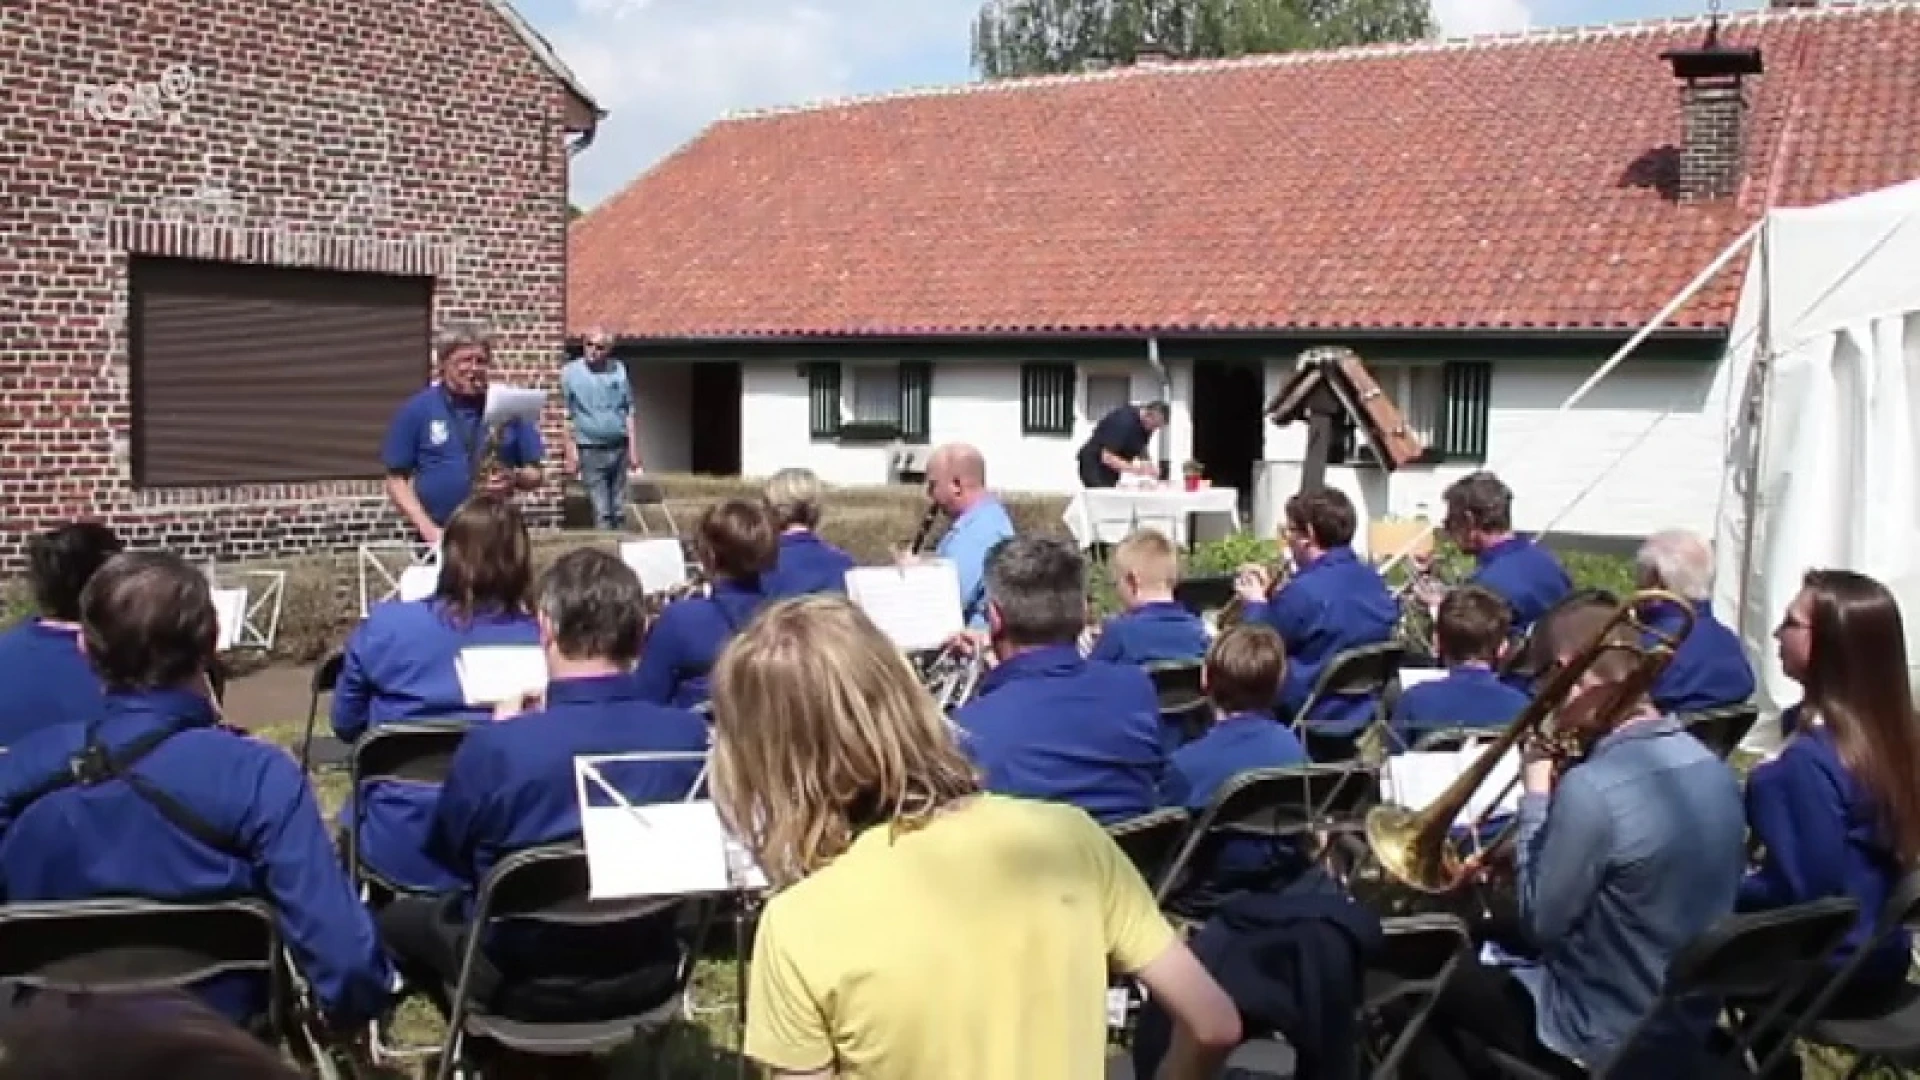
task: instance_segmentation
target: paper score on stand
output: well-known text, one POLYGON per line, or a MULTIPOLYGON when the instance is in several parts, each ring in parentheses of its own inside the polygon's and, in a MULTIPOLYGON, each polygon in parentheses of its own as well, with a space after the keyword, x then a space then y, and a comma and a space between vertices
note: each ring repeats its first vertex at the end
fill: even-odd
POLYGON ((658 537, 641 540, 621 542, 620 547, 620 559, 639 576, 645 595, 654 596, 685 585, 688 581, 686 559, 680 540, 670 537, 658 537))
POLYGON ((545 690, 548 678, 543 651, 537 646, 477 646, 461 650, 455 658, 455 669, 467 706, 490 706, 517 701, 545 690))
POLYGON ((764 890, 768 882, 745 849, 727 833, 711 800, 633 805, 606 779, 603 769, 607 764, 704 759, 705 754, 666 752, 575 757, 576 788, 582 826, 582 842, 589 870, 590 898, 598 900, 764 890))
POLYGON ((245 621, 248 593, 247 589, 211 589, 218 624, 217 651, 226 652, 236 648, 245 621))
MULTIPOLYGON (((1484 743, 1470 742, 1457 750, 1413 752, 1392 755, 1385 764, 1382 777, 1384 792, 1393 803, 1417 811, 1430 805, 1481 756, 1486 747, 1484 743)), ((1513 814, 1517 809, 1520 795, 1519 777, 1520 757, 1517 749, 1511 751, 1496 764, 1486 782, 1481 785, 1456 818, 1456 826, 1470 825, 1489 815, 1513 814), (1491 800, 1504 789, 1507 793, 1496 807, 1491 800)))
POLYGON ((542 391, 495 384, 488 387, 484 412, 484 423, 489 429, 518 418, 536 426, 547 395, 542 391))
POLYGON ((401 572, 396 583, 396 597, 403 602, 413 602, 427 599, 433 596, 438 587, 441 569, 439 563, 412 565, 401 572))
POLYGON ((846 572, 847 596, 904 652, 917 652, 938 649, 964 629, 957 569, 949 560, 933 560, 910 566, 893 568, 857 568, 846 572))

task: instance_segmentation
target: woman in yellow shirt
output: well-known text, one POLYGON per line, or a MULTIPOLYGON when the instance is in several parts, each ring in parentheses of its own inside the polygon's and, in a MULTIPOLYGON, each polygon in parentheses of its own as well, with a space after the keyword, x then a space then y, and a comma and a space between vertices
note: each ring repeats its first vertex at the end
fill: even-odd
POLYGON ((1180 1030, 1160 1075, 1183 1080, 1214 1074, 1240 1036, 1238 1012, 1161 916, 1145 883, 1102 829, 1077 808, 984 795, 949 726, 898 650, 864 615, 841 598, 812 596, 783 601, 764 610, 728 648, 713 673, 713 790, 722 817, 755 855, 776 891, 764 910, 752 959, 744 1052, 783 1078, 859 1078, 863 1080, 1097 1080, 1106 1070, 1106 992, 1110 970, 1135 976, 1172 1014, 1180 1030))

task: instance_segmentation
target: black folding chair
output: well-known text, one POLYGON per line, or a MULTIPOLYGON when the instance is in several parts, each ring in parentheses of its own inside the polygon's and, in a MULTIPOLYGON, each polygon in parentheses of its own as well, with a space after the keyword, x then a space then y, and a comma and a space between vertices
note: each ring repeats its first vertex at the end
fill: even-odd
MULTIPOLYGON (((1203 850, 1214 846, 1207 841, 1255 838, 1277 849, 1286 844, 1300 844, 1302 855, 1324 862, 1331 857, 1339 840, 1364 830, 1364 813, 1380 801, 1379 771, 1359 763, 1346 763, 1252 770, 1238 774, 1223 787, 1187 833, 1174 858, 1156 884, 1156 896, 1164 905, 1185 887, 1203 850), (1311 852, 1306 845, 1322 838, 1328 841, 1320 852, 1311 852)), ((1203 915, 1212 898, 1200 896, 1184 914, 1203 915)))
POLYGON ((641 533, 647 536, 655 535, 654 525, 649 522, 648 513, 652 513, 664 527, 662 531, 666 535, 676 537, 680 535, 677 524, 668 505, 664 489, 659 482, 649 477, 635 477, 630 481, 628 513, 641 533))
MULTIPOLYGON (((1730 1048, 1720 1051, 1704 1045, 1699 1048, 1699 1063, 1690 1076, 1759 1076, 1748 1063, 1755 1044, 1773 1030, 1797 996, 1824 973, 1827 958, 1852 927, 1858 907, 1849 899, 1829 898, 1794 907, 1729 916, 1679 952, 1670 964, 1662 991, 1647 1014, 1638 1021, 1607 1060, 1587 1066, 1590 1077, 1631 1076, 1647 1071, 1651 1061, 1640 1056, 1639 1040, 1681 1006, 1710 1004, 1718 1009, 1728 1002, 1757 1002, 1731 1033, 1730 1048)), ((1552 1076, 1508 1055, 1495 1052, 1490 1056, 1504 1074, 1524 1080, 1553 1080, 1552 1076)), ((1661 1073, 1672 1074, 1669 1061, 1661 1073)))
POLYGON ((1391 641, 1349 649, 1334 656, 1322 670, 1308 698, 1294 719, 1293 726, 1314 762, 1339 762, 1353 758, 1368 730, 1383 723, 1386 717, 1384 695, 1396 680, 1405 656, 1404 645, 1391 641), (1373 702, 1371 719, 1350 734, 1332 735, 1315 732, 1306 722, 1318 705, 1330 698, 1372 696, 1373 702))
POLYGON ((310 684, 310 706, 301 743, 299 757, 303 771, 311 771, 315 768, 337 768, 347 763, 351 752, 345 743, 331 735, 317 735, 317 726, 322 698, 334 693, 344 665, 344 652, 333 652, 314 671, 310 684))
POLYGON ((1107 826, 1108 835, 1116 842, 1150 887, 1157 889, 1188 832, 1191 819, 1187 811, 1176 806, 1161 809, 1107 826))
POLYGON ((1196 574, 1178 581, 1174 588, 1174 600, 1196 616, 1201 616, 1224 609, 1235 594, 1236 575, 1232 573, 1196 574))
POLYGON ((360 853, 360 838, 364 822, 367 786, 382 782, 406 782, 438 785, 446 780, 454 755, 469 729, 464 722, 374 725, 352 747, 349 763, 351 802, 352 809, 344 845, 347 865, 351 879, 364 896, 370 884, 394 894, 408 894, 415 891, 384 879, 365 866, 360 853))
POLYGON ((1392 1080, 1397 1077, 1408 1053, 1418 1040, 1441 993, 1461 965, 1471 961, 1474 947, 1467 925, 1452 915, 1429 914, 1383 920, 1383 945, 1369 961, 1364 976, 1364 995, 1361 1009, 1362 1051, 1374 1080, 1392 1080))
POLYGON ((1852 1080, 1877 1065, 1906 1069, 1920 1063, 1920 987, 1908 980, 1870 1012, 1850 1012, 1846 1015, 1829 1015, 1837 999, 1870 957, 1899 931, 1920 929, 1920 871, 1906 875, 1884 907, 1872 934, 1805 1009, 1761 1067, 1761 1075, 1769 1075, 1795 1053, 1794 1040, 1803 1039, 1848 1051, 1856 1060, 1846 1080, 1852 1080))
MULTIPOLYGON (((474 1001, 473 984, 482 944, 489 930, 504 924, 581 928, 606 928, 663 918, 686 902, 681 896, 591 901, 587 857, 578 845, 563 844, 524 850, 502 859, 482 881, 465 935, 459 972, 449 995, 450 1013, 437 1072, 438 1080, 447 1080, 467 1065, 471 1041, 484 1041, 524 1054, 543 1057, 577 1057, 609 1051, 637 1039, 664 1039, 680 1010, 692 955, 684 950, 676 991, 669 999, 642 1012, 610 1019, 568 1022, 533 1022, 511 1019, 489 1010, 493 1004, 474 1001)), ((650 1056, 655 1075, 665 1077, 668 1064, 656 1045, 650 1056)))
POLYGON ((125 994, 185 992, 215 976, 241 974, 258 976, 267 987, 266 1015, 255 1018, 255 1034, 276 1044, 297 1024, 291 1002, 291 981, 272 908, 257 901, 170 903, 139 899, 100 899, 68 902, 0 906, 0 983, 16 993, 125 994))
POLYGON ((1698 740, 1722 758, 1726 758, 1736 750, 1757 721, 1759 713, 1757 706, 1742 703, 1694 713, 1684 714, 1680 717, 1689 732, 1698 740))
POLYGON ((1163 729, 1178 732, 1180 743, 1191 741, 1204 733, 1211 716, 1211 706, 1202 688, 1203 663, 1199 661, 1174 661, 1148 664, 1146 669, 1155 686, 1163 729))

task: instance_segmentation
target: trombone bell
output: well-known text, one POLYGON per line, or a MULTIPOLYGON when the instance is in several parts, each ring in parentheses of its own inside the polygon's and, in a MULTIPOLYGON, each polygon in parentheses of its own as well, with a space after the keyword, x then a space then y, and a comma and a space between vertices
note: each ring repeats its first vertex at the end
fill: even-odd
POLYGON ((1465 864, 1450 836, 1451 818, 1437 831, 1432 828, 1427 814, 1391 804, 1372 809, 1364 820, 1367 844, 1387 874, 1403 885, 1428 894, 1441 894, 1451 891, 1460 880, 1465 864))

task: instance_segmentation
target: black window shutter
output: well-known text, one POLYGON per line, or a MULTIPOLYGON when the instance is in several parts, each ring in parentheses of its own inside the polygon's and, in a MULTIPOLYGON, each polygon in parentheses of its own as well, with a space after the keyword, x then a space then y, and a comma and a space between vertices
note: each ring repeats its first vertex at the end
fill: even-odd
POLYGON ((809 434, 811 438, 836 438, 841 431, 841 369, 838 363, 815 363, 804 366, 809 385, 809 434))
POLYGON ((1486 362, 1449 362, 1444 365, 1443 376, 1444 392, 1442 429, 1439 448, 1449 461, 1483 462, 1486 458, 1490 408, 1491 364, 1486 362))
POLYGON ((1023 435, 1064 436, 1072 435, 1076 370, 1072 364, 1023 364, 1021 370, 1022 430, 1023 435))
POLYGON ((900 436, 905 443, 924 444, 930 442, 930 410, 931 366, 928 362, 909 361, 899 363, 898 374, 900 401, 900 436))

